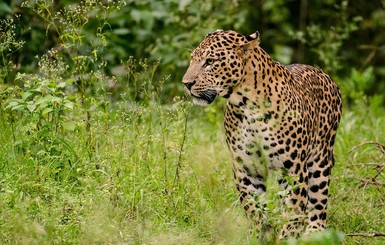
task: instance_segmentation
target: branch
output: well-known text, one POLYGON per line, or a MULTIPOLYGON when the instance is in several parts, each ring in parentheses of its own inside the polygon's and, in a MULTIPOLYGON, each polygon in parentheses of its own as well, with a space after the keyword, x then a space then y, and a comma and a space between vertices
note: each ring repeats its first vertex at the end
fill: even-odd
POLYGON ((374 58, 378 53, 385 49, 385 45, 380 46, 368 45, 361 45, 357 48, 362 49, 371 50, 369 54, 361 65, 360 70, 362 71, 374 58))
POLYGON ((385 183, 381 182, 379 182, 375 179, 360 179, 361 182, 364 182, 358 187, 365 187, 370 184, 373 185, 381 186, 385 186, 385 183))
POLYGON ((374 232, 372 233, 349 233, 344 235, 347 236, 353 236, 351 237, 355 236, 358 237, 356 236, 361 237, 385 237, 385 233, 374 232))
POLYGON ((180 147, 178 150, 179 154, 178 155, 178 159, 176 163, 175 170, 175 174, 173 182, 173 187, 175 184, 177 179, 178 181, 179 179, 179 172, 182 166, 182 156, 187 136, 188 126, 188 121, 192 106, 191 108, 191 106, 187 108, 183 108, 185 109, 184 114, 184 125, 181 143, 180 142, 180 147))
POLYGON ((370 166, 381 167, 385 165, 385 163, 381 163, 367 162, 369 163, 364 163, 350 164, 350 166, 370 166))
POLYGON ((360 49, 364 49, 379 50, 383 50, 385 49, 385 45, 378 46, 372 45, 359 45, 358 48, 360 49))
MULTIPOLYGON (((369 184, 380 186, 385 186, 385 183, 379 182, 377 179, 378 176, 382 173, 385 168, 385 164, 383 163, 377 163, 379 164, 373 163, 360 163, 356 164, 352 164, 352 166, 358 166, 367 165, 374 166, 377 168, 376 173, 374 176, 368 179, 362 179, 359 181, 364 182, 359 186, 361 187, 365 187, 369 184)), ((352 148, 349 152, 350 153, 354 151, 358 148, 362 146, 370 144, 370 145, 374 145, 385 157, 385 146, 377 142, 369 141, 371 142, 365 142, 358 145, 352 148)))
POLYGON ((377 142, 369 141, 370 142, 365 142, 358 145, 352 148, 349 152, 350 153, 354 151, 358 148, 365 145, 371 144, 372 145, 376 145, 374 146, 378 149, 385 155, 385 146, 377 142))

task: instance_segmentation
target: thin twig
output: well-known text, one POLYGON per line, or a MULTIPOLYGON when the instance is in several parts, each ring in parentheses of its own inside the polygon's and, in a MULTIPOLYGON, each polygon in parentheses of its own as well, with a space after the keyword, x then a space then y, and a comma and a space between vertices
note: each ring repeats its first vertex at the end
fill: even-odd
POLYGON ((370 45, 361 45, 357 48, 362 49, 367 49, 371 50, 370 52, 364 61, 365 62, 362 62, 360 69, 361 71, 373 60, 376 55, 385 49, 385 45, 380 46, 370 45))
POLYGON ((173 187, 178 179, 179 181, 179 173, 180 169, 182 166, 182 158, 183 150, 187 136, 188 124, 188 120, 191 109, 191 107, 189 108, 187 108, 187 112, 184 112, 184 117, 185 115, 183 134, 182 139, 180 145, 179 153, 178 158, 175 169, 175 174, 173 184, 173 187))
POLYGON ((385 45, 380 46, 370 45, 359 45, 358 48, 361 49, 372 49, 381 50, 385 50, 385 45))
POLYGON ((372 233, 349 233, 344 235, 347 236, 354 236, 358 237, 356 236, 365 237, 385 237, 385 233, 374 232, 372 233))
POLYGON ((372 166, 381 167, 385 165, 385 163, 374 163, 370 162, 368 163, 364 163, 350 164, 350 166, 372 166))
POLYGON ((354 151, 358 148, 365 145, 372 144, 370 145, 375 145, 377 149, 379 149, 385 156, 385 146, 377 142, 369 141, 370 142, 365 142, 358 145, 352 148, 349 152, 350 153, 354 151))
POLYGON ((363 182, 360 186, 360 187, 364 187, 368 185, 369 184, 375 185, 378 186, 385 186, 385 183, 381 182, 376 181, 378 180, 372 179, 360 179, 361 182, 363 182))
POLYGON ((377 171, 376 175, 372 177, 372 179, 376 179, 382 172, 385 168, 385 165, 381 166, 381 168, 377 171))
POLYGON ((365 179, 363 180, 361 179, 362 182, 365 182, 359 186, 361 187, 364 187, 369 184, 377 185, 380 186, 385 185, 385 183, 378 182, 376 178, 381 174, 385 167, 385 165, 383 165, 377 172, 374 176, 369 179, 365 179))
MULTIPOLYGON (((359 186, 361 187, 365 187, 369 184, 380 186, 385 186, 385 183, 379 182, 377 179, 378 176, 382 173, 385 168, 385 163, 360 163, 358 164, 352 164, 352 166, 374 166, 378 169, 377 170, 376 174, 372 177, 368 179, 362 179, 359 181, 364 182, 359 186)), ((354 151, 358 148, 365 145, 374 145, 377 149, 381 151, 384 156, 385 154, 385 146, 377 142, 369 141, 371 142, 365 142, 358 145, 352 148, 349 153, 353 152, 354 151)))

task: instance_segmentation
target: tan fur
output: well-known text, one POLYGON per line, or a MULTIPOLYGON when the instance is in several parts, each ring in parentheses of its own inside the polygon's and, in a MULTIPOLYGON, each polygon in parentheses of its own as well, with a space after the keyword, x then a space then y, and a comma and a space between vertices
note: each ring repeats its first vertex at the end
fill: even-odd
POLYGON ((282 172, 282 179, 278 182, 290 193, 283 202, 286 208, 283 215, 290 221, 282 228, 281 237, 297 236, 305 230, 309 232, 324 229, 326 225, 326 213, 330 172, 334 163, 333 150, 336 132, 340 121, 342 102, 339 90, 331 78, 320 69, 310 66, 297 64, 285 66, 273 60, 259 45, 259 33, 244 36, 233 31, 218 30, 209 34, 193 52, 190 65, 183 78, 183 82, 191 95, 202 104, 209 104, 218 96, 228 98, 225 119, 226 140, 232 155, 234 178, 241 202, 248 216, 259 222, 261 218, 260 208, 254 200, 266 191, 265 183, 268 172, 278 170, 282 172), (293 185, 288 184, 287 178, 293 181, 293 185))

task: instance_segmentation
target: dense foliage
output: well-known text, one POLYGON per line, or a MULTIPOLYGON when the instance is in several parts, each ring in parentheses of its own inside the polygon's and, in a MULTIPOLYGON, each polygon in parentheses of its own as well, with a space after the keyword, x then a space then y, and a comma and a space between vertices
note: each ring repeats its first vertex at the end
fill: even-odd
MULTIPOLYGON (((76 63, 68 57, 70 52, 77 52, 81 55, 93 58, 88 64, 102 60, 107 63, 103 67, 105 74, 123 77, 124 73, 121 68, 122 62, 132 56, 138 59, 147 58, 154 60, 161 59, 157 73, 161 76, 171 74, 171 78, 166 85, 166 99, 180 93, 179 82, 188 63, 189 51, 210 31, 217 29, 233 29, 245 34, 259 30, 262 38, 262 46, 277 59, 284 63, 296 62, 318 65, 332 74, 341 78, 348 77, 355 71, 370 71, 374 81, 367 84, 356 84, 364 89, 365 94, 380 94, 385 92, 385 69, 382 63, 385 57, 384 47, 385 41, 384 31, 385 2, 380 0, 370 1, 286 1, 282 0, 262 1, 229 1, 225 4, 221 1, 198 1, 182 0, 156 1, 152 0, 134 1, 84 1, 83 7, 79 9, 78 1, 63 0, 51 1, 37 0, 23 5, 20 0, 0 3, 0 16, 3 22, 13 18, 14 32, 14 40, 25 44, 19 46, 15 43, 8 43, 19 47, 10 51, 4 47, 2 51, 3 56, 2 63, 3 68, 2 79, 9 83, 13 82, 17 72, 36 72, 39 60, 35 56, 41 56, 51 49, 60 51, 70 69, 75 69, 76 63), (64 46, 71 50, 62 50, 64 46)), ((6 35, 0 38, 2 43, 9 42, 6 35)), ((8 28, 3 23, 1 29, 8 28)), ((356 90, 351 85, 348 89, 356 90)))
MULTIPOLYGON (((267 1, 230 1, 154 0, 82 0, 12 0, 0 3, 0 164, 0 243, 17 244, 182 244, 256 244, 255 236, 249 234, 250 225, 243 215, 232 182, 230 162, 223 135, 222 99, 204 109, 194 106, 184 98, 183 86, 180 81, 187 66, 190 52, 207 33, 215 29, 233 29, 245 34, 260 30, 262 41, 261 46, 276 59, 285 64, 296 62, 318 65, 331 74, 343 92, 345 109, 336 143, 336 166, 333 170, 329 223, 330 230, 302 240, 289 240, 286 244, 339 244, 343 239, 342 233, 383 231, 385 227, 383 216, 384 190, 384 177, 378 164, 384 156, 369 144, 350 152, 354 146, 366 141, 381 142, 384 138, 385 69, 383 65, 385 45, 384 27, 385 1, 310 1, 306 0, 294 1, 275 0, 267 1)), ((270 186, 270 197, 266 199, 267 217, 276 235, 281 222, 277 186, 270 186)), ((347 238, 347 244, 362 244, 368 241, 360 238, 347 238)), ((273 236, 266 244, 277 244, 273 236)))

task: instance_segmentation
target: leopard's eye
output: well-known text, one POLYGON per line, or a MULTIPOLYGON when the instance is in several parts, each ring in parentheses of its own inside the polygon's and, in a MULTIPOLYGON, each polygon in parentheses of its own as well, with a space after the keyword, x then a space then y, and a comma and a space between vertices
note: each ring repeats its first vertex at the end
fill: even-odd
POLYGON ((204 66, 212 65, 214 63, 214 59, 209 58, 207 59, 206 60, 204 66))

